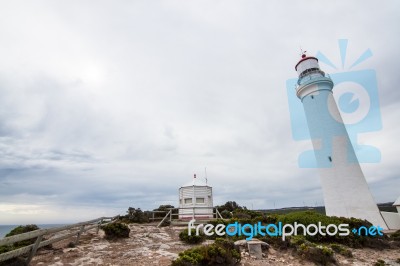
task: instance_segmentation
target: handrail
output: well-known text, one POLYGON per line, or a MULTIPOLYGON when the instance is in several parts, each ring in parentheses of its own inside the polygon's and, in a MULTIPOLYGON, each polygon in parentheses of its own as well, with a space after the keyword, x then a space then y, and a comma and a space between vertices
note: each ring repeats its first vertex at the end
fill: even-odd
POLYGON ((169 211, 166 215, 157 226, 157 227, 161 227, 159 226, 162 225, 165 219, 171 214, 172 210, 169 210, 169 211))
MULTIPOLYGON (((213 207, 208 207, 198 206, 194 207, 188 207, 170 208, 166 209, 169 210, 167 214, 165 216, 157 226, 158 227, 160 227, 167 218, 169 217, 170 223, 171 221, 173 216, 178 216, 183 214, 177 213, 172 213, 173 210, 193 210, 193 215, 199 216, 204 215, 210 214, 209 212, 203 213, 195 212, 196 209, 213 209, 212 216, 213 214, 213 218, 212 219, 216 219, 221 218, 219 219, 224 219, 220 213, 217 208, 213 207), (215 208, 215 213, 214 211, 215 208), (215 218, 214 217, 215 214, 215 218)), ((186 214, 184 215, 190 215, 190 213, 186 214)))
POLYGON ((0 239, 0 246, 9 245, 21 241, 29 239, 36 238, 35 243, 27 246, 23 247, 4 253, 0 254, 0 262, 31 252, 28 257, 26 263, 29 264, 31 259, 36 254, 37 249, 62 240, 76 235, 77 237, 74 244, 77 244, 81 235, 85 232, 89 230, 97 227, 97 232, 102 224, 106 224, 113 222, 119 218, 119 215, 112 217, 102 217, 88 221, 64 226, 46 229, 41 229, 8 237, 0 239), (42 239, 44 235, 63 231, 75 228, 79 226, 79 230, 75 231, 71 233, 46 240, 42 239), (110 220, 109 222, 103 223, 105 220, 110 220))

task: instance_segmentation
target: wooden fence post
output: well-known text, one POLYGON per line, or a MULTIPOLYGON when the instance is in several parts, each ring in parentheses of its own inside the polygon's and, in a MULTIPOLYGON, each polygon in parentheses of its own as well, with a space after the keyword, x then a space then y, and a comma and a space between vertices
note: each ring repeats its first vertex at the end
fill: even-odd
POLYGON ((75 245, 77 245, 81 235, 83 233, 85 225, 82 225, 80 228, 80 230, 77 235, 76 242, 75 240, 75 245))
POLYGON ((167 214, 161 221, 157 226, 158 227, 160 227, 163 223, 164 221, 168 216, 169 215, 172 213, 172 208, 167 214))
POLYGON ((99 232, 99 230, 103 221, 103 219, 100 219, 99 223, 98 221, 97 231, 96 229, 96 234, 100 233, 99 232))
POLYGON ((29 265, 30 262, 36 253, 39 245, 43 237, 43 235, 39 235, 36 240, 34 246, 33 246, 31 251, 26 261, 26 265, 29 265))

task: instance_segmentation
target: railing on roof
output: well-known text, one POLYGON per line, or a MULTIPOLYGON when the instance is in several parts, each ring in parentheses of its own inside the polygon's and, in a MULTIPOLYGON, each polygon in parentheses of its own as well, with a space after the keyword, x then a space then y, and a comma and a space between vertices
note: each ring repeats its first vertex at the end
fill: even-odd
POLYGON ((323 77, 330 78, 329 74, 328 74, 321 70, 316 68, 312 68, 312 69, 307 70, 302 73, 299 77, 297 83, 298 87, 299 86, 304 82, 305 82, 314 78, 315 77, 311 75, 314 74, 320 74, 322 78, 323 77))
POLYGON ((91 229, 97 228, 97 234, 101 226, 116 221, 119 217, 119 215, 112 217, 102 217, 92 220, 88 221, 65 226, 46 229, 41 229, 8 237, 0 239, 0 246, 9 245, 21 241, 36 238, 35 243, 26 246, 4 253, 0 254, 0 262, 8 260, 29 253, 26 263, 28 265, 32 259, 38 249, 51 244, 71 237, 76 236, 75 243, 76 245, 78 243, 81 235, 85 232, 91 229), (72 232, 68 232, 60 236, 56 236, 47 240, 43 240, 43 236, 49 234, 61 232, 68 230, 75 230, 72 232))

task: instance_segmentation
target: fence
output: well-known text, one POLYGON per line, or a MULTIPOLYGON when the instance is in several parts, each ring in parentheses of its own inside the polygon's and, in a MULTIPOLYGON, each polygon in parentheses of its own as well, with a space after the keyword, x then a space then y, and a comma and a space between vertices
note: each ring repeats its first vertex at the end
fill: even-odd
POLYGON ((78 243, 81 235, 85 232, 91 229, 97 228, 97 234, 101 226, 113 222, 119 218, 119 215, 112 217, 101 217, 90 221, 73 224, 60 227, 45 229, 41 229, 8 237, 0 239, 0 246, 9 245, 21 241, 36 238, 35 242, 33 244, 22 247, 2 254, 0 254, 0 262, 4 261, 29 253, 26 263, 28 265, 38 249, 51 244, 71 237, 76 236, 75 243, 76 245, 78 243), (68 232, 60 236, 56 236, 47 240, 43 240, 43 236, 49 234, 58 233, 67 230, 75 230, 72 232, 68 232))
MULTIPOLYGON (((171 223, 173 216, 178 216, 179 218, 179 210, 185 210, 189 209, 192 210, 192 219, 196 218, 195 217, 195 216, 199 216, 209 214, 209 212, 206 213, 196 212, 197 209, 210 209, 210 207, 187 207, 185 208, 170 208, 166 215, 157 226, 158 227, 160 227, 167 218, 169 217, 169 222, 171 223), (178 212, 177 213, 173 213, 173 210, 178 210, 178 212)), ((213 211, 213 218, 211 219, 215 219, 219 218, 223 219, 222 215, 219 212, 217 208, 212 208, 215 209, 215 212, 213 211)))

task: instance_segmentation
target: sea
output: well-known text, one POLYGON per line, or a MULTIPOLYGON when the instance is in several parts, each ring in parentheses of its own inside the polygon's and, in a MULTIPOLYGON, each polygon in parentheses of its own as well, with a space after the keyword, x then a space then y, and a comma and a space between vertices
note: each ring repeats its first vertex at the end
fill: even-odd
MULTIPOLYGON (((19 226, 20 225, 0 225, 0 238, 4 238, 6 234, 7 234, 13 229, 19 226)), ((59 227, 67 224, 38 224, 37 226, 41 229, 46 229, 55 227, 59 227)))

